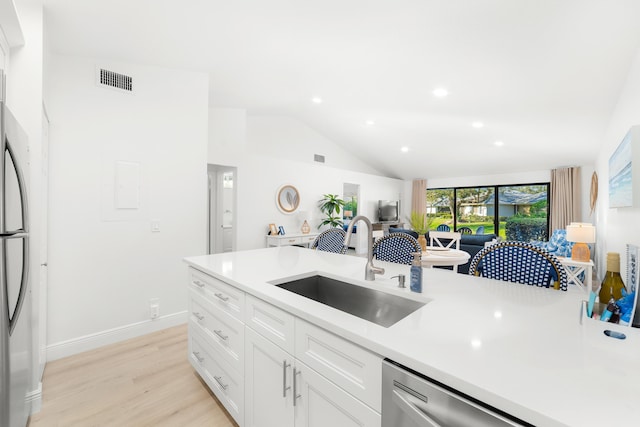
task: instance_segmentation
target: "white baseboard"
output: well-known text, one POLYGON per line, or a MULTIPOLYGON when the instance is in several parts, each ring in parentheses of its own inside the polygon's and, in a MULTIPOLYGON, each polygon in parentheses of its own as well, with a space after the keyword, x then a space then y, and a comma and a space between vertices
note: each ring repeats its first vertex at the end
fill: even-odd
POLYGON ((25 399, 28 405, 31 409, 29 414, 35 414, 41 411, 42 405, 42 382, 39 382, 38 387, 36 390, 31 391, 27 393, 25 399))
POLYGON ((148 320, 115 328, 57 343, 52 344, 47 346, 47 361, 51 361, 66 357, 97 348, 171 327, 186 323, 188 319, 187 311, 185 311, 163 316, 153 320, 148 320))

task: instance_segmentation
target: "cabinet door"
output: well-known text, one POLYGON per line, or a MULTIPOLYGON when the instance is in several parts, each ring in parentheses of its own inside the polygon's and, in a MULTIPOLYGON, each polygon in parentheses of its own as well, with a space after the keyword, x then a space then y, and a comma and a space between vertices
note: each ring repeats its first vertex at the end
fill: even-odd
POLYGON ((294 419, 293 409, 292 390, 293 357, 277 346, 258 334, 250 328, 245 328, 245 427, 293 427, 294 419))
POLYGON ((295 390, 296 394, 295 411, 295 427, 381 427, 381 418, 380 414, 314 371, 300 361, 296 361, 295 390))

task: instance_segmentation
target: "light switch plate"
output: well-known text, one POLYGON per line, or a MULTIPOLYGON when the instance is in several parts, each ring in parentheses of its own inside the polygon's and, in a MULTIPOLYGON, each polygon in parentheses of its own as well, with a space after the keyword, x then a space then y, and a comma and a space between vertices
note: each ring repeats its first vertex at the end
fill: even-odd
POLYGON ((154 232, 160 232, 160 220, 151 220, 151 231, 154 232))

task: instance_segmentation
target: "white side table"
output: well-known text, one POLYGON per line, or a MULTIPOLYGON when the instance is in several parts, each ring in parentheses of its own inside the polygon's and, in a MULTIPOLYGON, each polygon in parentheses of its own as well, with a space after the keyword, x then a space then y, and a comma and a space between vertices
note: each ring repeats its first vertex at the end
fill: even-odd
POLYGON ((592 260, 586 262, 576 261, 568 257, 557 257, 565 269, 567 276, 567 280, 568 284, 573 284, 581 286, 589 294, 592 290, 592 271, 594 264, 592 260), (581 273, 584 273, 584 278, 582 281, 580 278, 581 273))
POLYGON ((305 234, 299 233, 292 233, 294 234, 276 235, 266 235, 266 243, 267 247, 282 246, 298 245, 302 245, 308 247, 315 239, 319 233, 309 233, 305 234))

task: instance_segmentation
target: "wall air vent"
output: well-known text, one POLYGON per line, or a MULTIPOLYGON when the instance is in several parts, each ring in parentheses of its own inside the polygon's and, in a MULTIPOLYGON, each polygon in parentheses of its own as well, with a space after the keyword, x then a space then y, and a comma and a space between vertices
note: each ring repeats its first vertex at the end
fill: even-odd
POLYGON ((98 68, 98 85, 104 86, 120 90, 127 92, 133 92, 132 77, 101 68, 98 68))
POLYGON ((321 163, 325 163, 325 157, 324 155, 314 154, 314 161, 317 162, 321 163))

